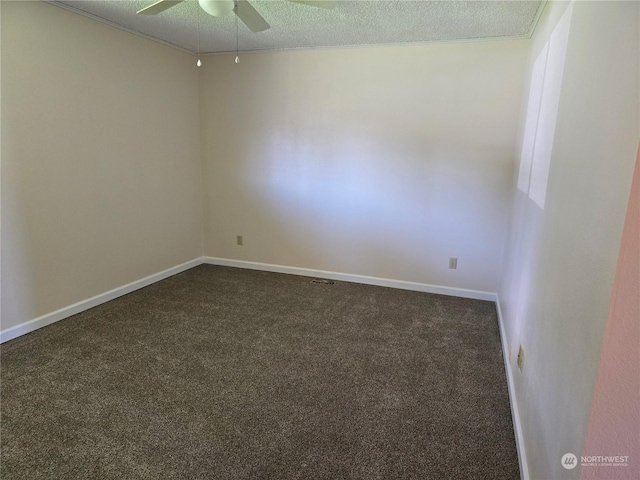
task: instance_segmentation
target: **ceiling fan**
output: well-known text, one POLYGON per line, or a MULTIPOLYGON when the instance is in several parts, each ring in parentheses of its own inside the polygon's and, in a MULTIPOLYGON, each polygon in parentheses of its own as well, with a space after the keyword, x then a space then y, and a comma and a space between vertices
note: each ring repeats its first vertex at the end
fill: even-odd
MULTIPOLYGON (((259 32, 271 28, 266 21, 251 5, 247 0, 197 0, 201 8, 209 14, 216 17, 225 15, 233 11, 244 24, 253 32, 259 32)), ((155 15, 164 11, 180 3, 185 0, 159 0, 152 4, 138 11, 137 14, 150 15, 155 15)), ((334 8, 336 4, 336 0, 288 0, 293 2, 308 5, 329 9, 334 8)))

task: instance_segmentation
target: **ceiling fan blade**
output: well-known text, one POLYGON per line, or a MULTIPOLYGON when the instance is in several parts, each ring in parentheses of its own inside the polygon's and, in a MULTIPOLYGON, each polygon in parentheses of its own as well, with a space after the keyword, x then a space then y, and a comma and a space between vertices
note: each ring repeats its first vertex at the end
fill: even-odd
POLYGON ((247 0, 238 0, 237 7, 235 12, 241 21, 253 32, 259 32, 270 28, 270 25, 266 21, 254 8, 247 0))
POLYGON ((150 15, 155 15, 178 4, 184 0, 159 0, 151 5, 140 10, 136 12, 137 14, 150 15))
POLYGON ((335 8, 337 1, 335 0, 290 0, 290 1, 306 5, 313 6, 326 9, 331 9, 335 8))

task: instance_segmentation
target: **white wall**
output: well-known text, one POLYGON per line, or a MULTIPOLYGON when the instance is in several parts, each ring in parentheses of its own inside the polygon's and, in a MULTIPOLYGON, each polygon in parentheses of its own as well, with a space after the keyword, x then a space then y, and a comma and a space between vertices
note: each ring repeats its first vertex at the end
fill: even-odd
POLYGON ((41 2, 2 2, 2 188, 2 330, 201 256, 202 256, 199 122, 197 72, 191 56, 41 2))
MULTIPOLYGON (((549 145, 548 123, 553 116, 543 115, 537 131, 546 131, 540 149, 550 148, 548 175, 538 175, 548 181, 541 197, 539 185, 531 192, 514 174, 514 213, 499 293, 505 325, 531 479, 579 478, 580 468, 565 470, 559 461, 564 453, 574 453, 580 459, 587 428, 591 401, 611 292, 640 129, 639 110, 639 2, 576 2, 573 6, 554 131, 549 145), (524 346, 525 358, 522 373, 515 365, 519 344, 524 346)), ((529 74, 535 73, 535 63, 554 31, 562 15, 568 11, 566 2, 549 2, 532 40, 529 74)), ((539 162, 538 168, 544 170, 545 155, 536 154, 539 162)), ((606 455, 638 453, 599 452, 606 455)))
POLYGON ((200 79, 205 198, 205 255, 340 272, 495 292, 506 231, 511 175, 528 41, 485 42, 357 49, 294 51, 242 55, 238 66, 230 55, 206 57, 200 79), (449 256, 459 257, 458 270, 448 270, 449 256), (244 235, 244 246, 236 246, 236 235, 244 235))

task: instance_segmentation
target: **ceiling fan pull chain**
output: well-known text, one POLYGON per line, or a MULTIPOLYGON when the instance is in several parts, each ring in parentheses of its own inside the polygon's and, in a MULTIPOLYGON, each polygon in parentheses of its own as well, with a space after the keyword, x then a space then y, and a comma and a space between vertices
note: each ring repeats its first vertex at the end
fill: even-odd
POLYGON ((200 9, 197 0, 195 2, 197 14, 196 24, 197 22, 197 61, 196 63, 197 67, 201 67, 202 63, 200 57, 200 9))
POLYGON ((236 16, 235 14, 236 35, 236 52, 235 63, 238 64, 239 62, 239 58, 238 54, 239 48, 239 41, 238 20, 238 14, 237 16, 238 10, 238 0, 235 0, 235 10, 236 16))

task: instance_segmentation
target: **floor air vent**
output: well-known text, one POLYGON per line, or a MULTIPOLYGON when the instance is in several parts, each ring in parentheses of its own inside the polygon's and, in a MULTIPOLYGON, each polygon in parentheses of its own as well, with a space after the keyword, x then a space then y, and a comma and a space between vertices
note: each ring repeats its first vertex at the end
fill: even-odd
POLYGON ((311 283, 322 284, 332 285, 336 283, 335 282, 331 280, 323 279, 316 278, 316 279, 311 280, 311 283))

